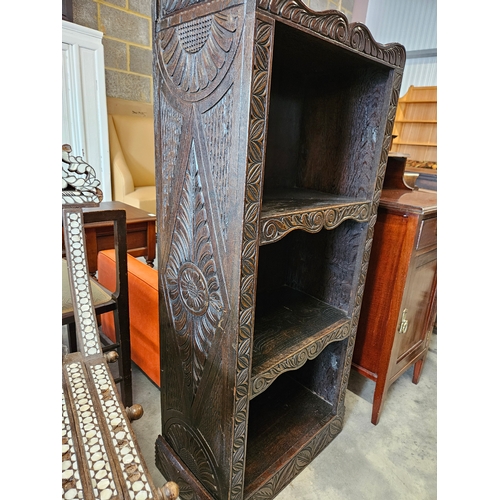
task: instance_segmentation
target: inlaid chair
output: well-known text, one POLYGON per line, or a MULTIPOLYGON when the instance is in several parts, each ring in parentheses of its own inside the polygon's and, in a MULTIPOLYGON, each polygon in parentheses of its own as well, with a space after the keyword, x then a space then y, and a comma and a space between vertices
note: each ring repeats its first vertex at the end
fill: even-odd
MULTIPOLYGON (((79 194, 76 199, 71 199, 66 193, 67 203, 77 206, 81 202, 83 224, 106 222, 112 222, 114 227, 114 247, 117 255, 116 264, 116 277, 114 289, 108 289, 99 284, 97 280, 90 278, 90 282, 92 302, 97 316, 112 311, 115 329, 115 339, 111 340, 101 333, 101 340, 104 352, 117 351, 118 374, 113 380, 119 384, 122 401, 125 406, 131 406, 133 402, 131 362, 127 266, 126 215, 124 210, 100 210, 85 211, 85 207, 89 207, 98 203, 89 203, 79 194)), ((84 180, 89 185, 88 189, 94 188, 98 189, 97 198, 98 202, 102 201, 102 194, 97 187, 93 169, 80 158, 76 158, 70 155, 70 151, 63 151, 63 162, 68 166, 65 172, 63 168, 63 183, 77 188, 81 187, 84 180)), ((68 326, 68 342, 70 352, 75 352, 78 348, 76 340, 76 329, 73 300, 71 296, 66 257, 62 259, 62 324, 68 326)), ((67 192, 75 193, 75 190, 67 192)))
POLYGON ((82 173, 67 157, 70 170, 85 174, 80 182, 69 182, 63 178, 63 209, 62 214, 67 261, 68 289, 72 299, 77 351, 68 354, 63 351, 62 366, 62 499, 173 500, 179 497, 179 486, 169 481, 159 488, 155 488, 130 422, 142 416, 143 412, 141 405, 126 407, 120 398, 108 364, 115 359, 114 351, 105 353, 101 343, 93 301, 86 257, 83 205, 97 205, 103 197, 95 184, 91 180, 91 166, 82 167, 82 173))

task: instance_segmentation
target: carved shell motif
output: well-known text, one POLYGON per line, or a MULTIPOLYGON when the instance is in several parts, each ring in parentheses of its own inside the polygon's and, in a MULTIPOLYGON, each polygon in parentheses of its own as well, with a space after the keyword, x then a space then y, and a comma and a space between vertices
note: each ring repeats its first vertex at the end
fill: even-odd
POLYGON ((234 54, 240 32, 238 15, 239 9, 236 8, 195 19, 161 31, 158 37, 162 64, 168 77, 177 88, 188 94, 195 94, 206 89, 217 79, 223 68, 227 70, 231 59, 234 54))
POLYGON ((65 144, 62 147, 62 204, 67 206, 78 205, 94 205, 99 204, 102 200, 103 194, 100 188, 100 182, 96 175, 95 170, 79 156, 76 157, 70 154, 72 151, 71 145, 65 144))
POLYGON ((174 12, 199 3, 204 0, 163 0, 161 6, 160 10, 162 17, 164 17, 174 12))

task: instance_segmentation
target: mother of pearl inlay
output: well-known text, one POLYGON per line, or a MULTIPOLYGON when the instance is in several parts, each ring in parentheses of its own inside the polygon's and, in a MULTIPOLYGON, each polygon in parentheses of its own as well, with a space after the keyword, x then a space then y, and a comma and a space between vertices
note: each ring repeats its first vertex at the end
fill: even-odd
POLYGON ((83 491, 80 479, 80 474, 78 468, 78 463, 76 459, 76 455, 66 401, 63 388, 62 390, 62 484, 63 498, 74 498, 83 499, 83 491))
POLYGON ((92 301, 89 279, 86 270, 86 251, 84 243, 83 224, 83 214, 79 211, 74 211, 66 210, 66 224, 69 238, 68 259, 69 279, 73 286, 76 298, 75 311, 75 319, 78 323, 82 335, 84 355, 93 355, 102 353, 98 337, 98 331, 96 323, 95 315, 88 312, 81 314, 89 309, 89 305, 92 301))
POLYGON ((112 439, 114 445, 117 450, 117 455, 122 473, 131 497, 135 500, 141 500, 154 499, 153 494, 147 478, 138 452, 134 444, 132 436, 129 430, 129 425, 127 420, 123 413, 119 410, 120 404, 112 385, 109 380, 109 375, 106 367, 102 364, 96 364, 91 366, 91 372, 97 391, 112 439))
POLYGON ((91 480, 95 496, 100 499, 107 498, 117 495, 117 491, 112 474, 108 455, 106 450, 97 415, 93 407, 90 392, 85 379, 82 364, 76 362, 67 366, 70 390, 72 396, 77 410, 85 408, 86 411, 92 410, 84 419, 80 412, 76 411, 77 423, 80 429, 91 480), (97 474, 99 474, 100 483, 96 482, 97 474), (98 484, 106 484, 106 486, 100 488, 98 484), (103 495, 104 492, 109 492, 109 497, 107 493, 103 495), (78 383, 78 389, 74 388, 78 383), (106 479, 106 483, 101 482, 106 479))

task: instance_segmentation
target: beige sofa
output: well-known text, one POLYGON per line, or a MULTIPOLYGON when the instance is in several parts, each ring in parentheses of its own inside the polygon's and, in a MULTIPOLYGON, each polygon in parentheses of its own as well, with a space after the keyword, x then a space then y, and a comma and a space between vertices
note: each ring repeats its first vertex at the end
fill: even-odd
POLYGON ((156 214, 155 160, 154 145, 154 122, 152 117, 134 116, 118 114, 108 114, 110 161, 112 180, 113 200, 118 201, 137 207, 150 213, 156 214))

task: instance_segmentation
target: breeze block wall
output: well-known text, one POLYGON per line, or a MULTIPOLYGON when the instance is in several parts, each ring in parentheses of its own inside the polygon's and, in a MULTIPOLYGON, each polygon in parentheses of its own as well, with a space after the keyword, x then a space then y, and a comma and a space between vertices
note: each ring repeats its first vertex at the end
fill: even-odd
POLYGON ((132 101, 152 103, 153 86, 152 81, 152 51, 151 28, 151 0, 73 0, 73 22, 103 32, 103 38, 106 86, 107 97, 117 98, 132 101))
MULTIPOLYGON (((151 17, 151 0, 73 0, 73 22, 103 32, 103 38, 106 86, 107 97, 153 104, 151 17)), ((350 21, 355 0, 303 0, 306 5, 315 10, 321 11, 333 9, 342 11, 350 21)))

